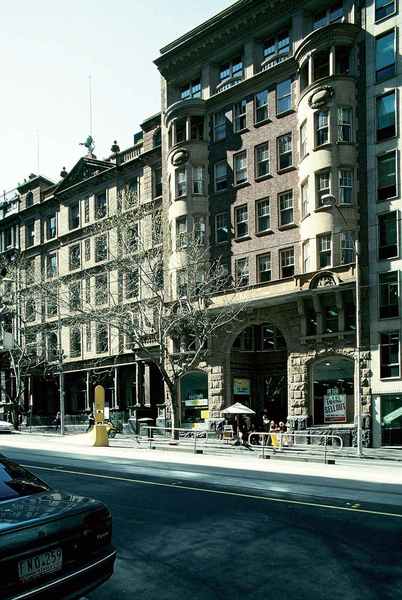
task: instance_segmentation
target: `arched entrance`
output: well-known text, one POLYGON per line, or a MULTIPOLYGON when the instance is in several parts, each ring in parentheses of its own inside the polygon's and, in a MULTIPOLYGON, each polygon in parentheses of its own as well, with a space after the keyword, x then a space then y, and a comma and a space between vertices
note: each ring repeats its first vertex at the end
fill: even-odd
POLYGON ((249 326, 238 335, 233 344, 231 352, 231 393, 233 402, 242 402, 255 410, 259 419, 265 410, 269 418, 277 422, 286 421, 288 408, 287 397, 287 351, 285 339, 278 328, 268 323, 249 326))
POLYGON ((184 427, 204 423, 208 416, 208 374, 202 371, 193 371, 184 375, 180 380, 179 385, 181 405, 181 422, 184 427))

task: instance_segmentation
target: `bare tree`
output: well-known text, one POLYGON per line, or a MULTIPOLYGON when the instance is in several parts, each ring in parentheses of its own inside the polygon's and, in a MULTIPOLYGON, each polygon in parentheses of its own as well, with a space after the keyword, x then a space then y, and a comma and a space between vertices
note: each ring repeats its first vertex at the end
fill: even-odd
POLYGON ((205 229, 196 226, 177 240, 177 260, 172 261, 171 236, 160 210, 150 203, 141 205, 126 189, 120 198, 120 210, 94 225, 95 253, 100 263, 97 273, 91 280, 92 290, 88 297, 74 300, 73 284, 59 282, 57 300, 60 310, 66 311, 68 306, 72 309, 67 320, 71 327, 88 323, 95 324, 97 335, 96 344, 101 344, 110 327, 112 338, 120 340, 120 351, 134 351, 158 367, 165 386, 167 406, 173 428, 179 425, 178 381, 186 373, 194 369, 206 358, 210 341, 218 331, 226 333, 240 316, 245 306, 239 299, 238 291, 220 259, 212 259, 205 235, 205 229))

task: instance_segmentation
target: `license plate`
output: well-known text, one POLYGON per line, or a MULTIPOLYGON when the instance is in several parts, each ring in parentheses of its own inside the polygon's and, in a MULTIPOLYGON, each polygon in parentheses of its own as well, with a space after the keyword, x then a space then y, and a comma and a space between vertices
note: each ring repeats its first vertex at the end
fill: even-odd
POLYGON ((62 568, 62 548, 57 548, 57 549, 45 552, 24 560, 19 561, 18 566, 19 577, 21 581, 28 581, 59 570, 62 568))

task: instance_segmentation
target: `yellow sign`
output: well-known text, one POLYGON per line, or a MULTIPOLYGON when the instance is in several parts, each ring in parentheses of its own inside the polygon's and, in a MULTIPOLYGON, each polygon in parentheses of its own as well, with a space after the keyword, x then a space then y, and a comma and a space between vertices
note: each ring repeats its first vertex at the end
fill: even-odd
POLYGON ((201 418, 204 419, 208 419, 209 417, 209 410, 202 410, 201 413, 201 418))
POLYGON ((105 390, 103 386, 99 385, 95 387, 95 420, 96 424, 103 423, 104 419, 105 399, 105 390))

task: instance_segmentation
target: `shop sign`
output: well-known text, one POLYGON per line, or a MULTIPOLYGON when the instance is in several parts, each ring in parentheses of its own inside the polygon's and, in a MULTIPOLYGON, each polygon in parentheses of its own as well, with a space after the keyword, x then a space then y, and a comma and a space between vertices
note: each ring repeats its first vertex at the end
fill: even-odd
POLYGON ((203 407, 208 406, 208 399, 206 398, 202 398, 204 399, 195 399, 185 400, 184 404, 185 404, 186 407, 203 407))
POLYGON ((201 413, 201 419, 209 419, 209 410, 202 410, 201 413))
POLYGON ((251 386, 250 383, 250 379, 238 378, 234 378, 233 381, 233 395, 237 395, 250 396, 250 390, 251 386))
POLYGON ((340 394, 335 390, 328 390, 328 394, 324 396, 324 423, 345 423, 347 419, 346 416, 346 394, 340 394))

